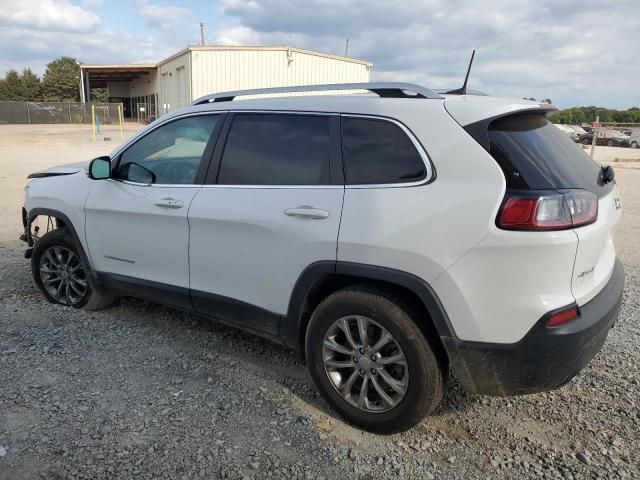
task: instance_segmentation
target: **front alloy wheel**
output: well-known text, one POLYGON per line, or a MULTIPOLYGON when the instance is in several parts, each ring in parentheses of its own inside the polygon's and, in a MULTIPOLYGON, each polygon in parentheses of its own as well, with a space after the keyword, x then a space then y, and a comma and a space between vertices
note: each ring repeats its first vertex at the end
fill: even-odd
POLYGON ((82 302, 88 293, 88 282, 86 272, 80 258, 71 250, 63 246, 53 246, 46 249, 40 258, 39 267, 39 273, 42 284, 52 298, 57 302, 64 305, 74 306, 82 302))
POLYGON ((75 308, 81 308, 87 310, 99 310, 109 306, 115 301, 113 297, 96 289, 89 280, 90 271, 83 259, 82 250, 64 227, 47 232, 35 243, 31 258, 31 268, 33 277, 36 284, 48 301, 75 308))

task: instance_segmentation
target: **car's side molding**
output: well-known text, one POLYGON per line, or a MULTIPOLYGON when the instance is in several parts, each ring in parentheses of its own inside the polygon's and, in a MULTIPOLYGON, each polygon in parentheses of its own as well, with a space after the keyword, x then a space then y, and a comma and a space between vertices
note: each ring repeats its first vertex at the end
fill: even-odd
POLYGON ((228 297, 177 286, 112 273, 98 272, 97 276, 104 291, 116 296, 131 296, 174 308, 188 313, 200 315, 221 323, 259 335, 279 343, 283 343, 278 334, 283 316, 242 301, 228 297))
POLYGON ((142 279, 111 273, 98 272, 97 275, 101 287, 107 292, 116 296, 123 296, 127 295, 161 304, 170 306, 181 310, 192 311, 192 305, 190 297, 190 292, 188 288, 165 284, 148 280, 142 279))

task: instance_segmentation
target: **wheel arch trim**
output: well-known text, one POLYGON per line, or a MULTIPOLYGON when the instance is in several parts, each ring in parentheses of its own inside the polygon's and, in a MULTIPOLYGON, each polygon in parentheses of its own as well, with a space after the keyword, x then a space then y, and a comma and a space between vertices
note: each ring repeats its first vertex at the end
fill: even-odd
POLYGON ((303 323, 309 295, 316 284, 331 275, 360 278, 365 281, 380 281, 403 288, 413 293, 421 301, 429 315, 434 327, 441 338, 455 338, 455 334, 445 310, 436 293, 427 282, 412 274, 387 267, 342 261, 320 261, 309 265, 299 277, 292 292, 286 318, 282 326, 281 335, 286 342, 299 344, 299 340, 303 333, 301 329, 306 328, 303 323))
POLYGON ((97 276, 95 274, 92 264, 74 225, 67 215, 58 210, 40 207, 36 207, 27 212, 26 216, 25 235, 26 240, 29 246, 33 246, 33 240, 31 236, 31 225, 37 216, 49 216, 60 220, 64 223, 64 227, 68 230, 79 251, 82 260, 87 267, 90 279, 94 287, 99 284, 97 276))

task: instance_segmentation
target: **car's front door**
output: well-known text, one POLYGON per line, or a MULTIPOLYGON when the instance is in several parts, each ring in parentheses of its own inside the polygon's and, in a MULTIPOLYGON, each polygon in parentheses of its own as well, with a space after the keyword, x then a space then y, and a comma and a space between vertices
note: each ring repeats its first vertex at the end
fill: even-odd
POLYGON ((95 182, 86 204, 86 235, 90 257, 94 267, 108 287, 166 303, 190 307, 189 295, 188 228, 187 212, 194 197, 203 182, 215 141, 222 122, 221 115, 193 115, 178 118, 156 128, 130 145, 113 160, 113 178, 95 182))
POLYGON ((222 317, 254 330, 277 336, 281 316, 286 314, 291 294, 298 277, 310 265, 319 261, 335 262, 337 241, 344 189, 337 149, 338 118, 328 115, 269 113, 239 113, 230 115, 219 141, 206 184, 197 194, 189 210, 191 283, 193 306, 202 313, 222 317))

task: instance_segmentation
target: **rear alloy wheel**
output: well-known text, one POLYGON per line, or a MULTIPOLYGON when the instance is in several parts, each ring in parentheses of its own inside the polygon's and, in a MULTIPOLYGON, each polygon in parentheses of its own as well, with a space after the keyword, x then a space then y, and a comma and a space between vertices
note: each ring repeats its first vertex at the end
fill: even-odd
POLYGON ((345 419, 364 429, 379 433, 393 433, 406 430, 416 425, 437 406, 442 399, 447 372, 446 360, 439 360, 430 344, 414 320, 420 319, 397 298, 385 292, 365 287, 349 287, 332 294, 322 301, 313 313, 306 332, 305 351, 310 373, 322 395, 345 419))
POLYGON ((350 404, 366 412, 383 412, 391 409, 398 405, 405 395, 409 381, 409 376, 405 355, 395 339, 384 327, 367 317, 354 315, 340 318, 327 330, 323 344, 323 362, 326 373, 338 393, 350 404))
POLYGON ((109 306, 115 301, 113 297, 97 290, 91 283, 89 276, 89 271, 81 253, 74 240, 65 228, 60 228, 47 233, 35 243, 31 259, 32 274, 35 282, 49 302, 86 310, 99 310, 109 306))

